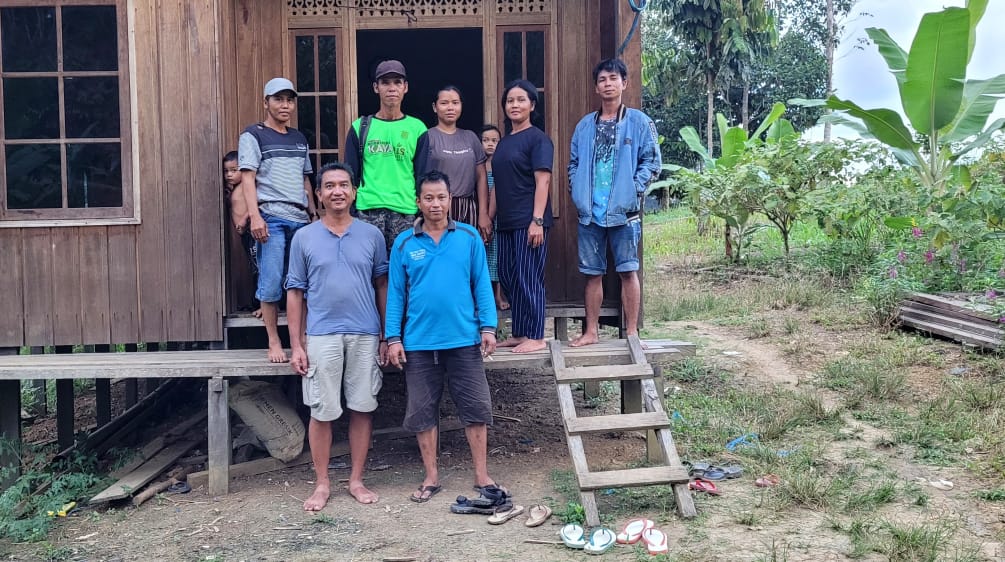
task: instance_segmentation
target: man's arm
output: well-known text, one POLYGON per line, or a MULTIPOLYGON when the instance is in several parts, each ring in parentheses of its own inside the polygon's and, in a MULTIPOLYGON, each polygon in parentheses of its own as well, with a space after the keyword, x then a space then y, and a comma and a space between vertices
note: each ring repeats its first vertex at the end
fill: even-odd
POLYGON ((291 365, 296 372, 301 375, 306 375, 309 364, 305 348, 306 336, 304 330, 305 302, 303 289, 289 288, 287 292, 287 316, 291 348, 291 365))
POLYGON ((392 251, 387 278, 388 284, 386 295, 384 336, 387 340, 389 357, 390 362, 401 369, 404 360, 404 353, 402 341, 402 329, 401 322, 403 317, 406 286, 406 272, 400 256, 402 252, 392 251))
POLYGON ((363 182, 360 176, 360 163, 359 159, 360 147, 359 139, 356 131, 354 127, 350 126, 346 139, 342 156, 343 161, 352 171, 353 178, 357 187, 363 182))
MULTIPOLYGON (((387 297, 388 291, 388 275, 384 274, 374 279, 373 283, 375 291, 376 303, 381 326, 384 327, 386 320, 387 297)), ((378 349, 380 366, 387 365, 387 341, 383 332, 379 337, 380 338, 378 349)))
POLYGON ((257 198, 257 170, 261 160, 260 146, 254 136, 246 132, 239 136, 239 166, 242 172, 242 181, 241 186, 247 206, 247 211, 250 218, 250 231, 255 240, 262 243, 266 242, 268 238, 268 229, 260 213, 257 198))
POLYGON ((416 193, 418 193, 419 184, 418 183, 420 177, 429 170, 429 139, 428 132, 424 132, 417 138, 415 153, 413 157, 413 174, 415 182, 416 193))
POLYGON ((316 206, 312 188, 309 178, 305 175, 304 180, 304 189, 306 194, 309 219, 312 223, 318 216, 317 208, 316 206))
POLYGON ((482 237, 483 241, 487 243, 491 239, 492 233, 492 221, 490 213, 492 212, 487 184, 487 171, 484 163, 481 163, 476 166, 476 186, 478 217, 478 225, 476 225, 482 237))
POLYGON ((635 188, 640 196, 644 193, 646 188, 652 180, 658 178, 662 168, 661 154, 658 139, 658 134, 654 122, 646 117, 647 134, 642 135, 642 144, 639 148, 638 162, 634 176, 635 188))
POLYGON ((568 170, 569 190, 571 191, 574 184, 574 177, 578 170, 578 144, 579 146, 578 136, 579 128, 577 127, 573 134, 570 146, 569 162, 567 170, 568 170))

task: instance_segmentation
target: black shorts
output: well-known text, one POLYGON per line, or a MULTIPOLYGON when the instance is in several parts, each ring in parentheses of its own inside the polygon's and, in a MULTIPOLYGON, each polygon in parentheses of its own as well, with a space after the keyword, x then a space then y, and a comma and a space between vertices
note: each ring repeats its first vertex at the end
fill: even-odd
POLYGON ((487 382, 480 345, 434 351, 416 351, 406 352, 405 377, 408 397, 405 417, 402 426, 406 431, 421 432, 434 428, 439 420, 439 407, 445 380, 461 421, 466 425, 479 424, 491 425, 493 420, 490 390, 487 382))

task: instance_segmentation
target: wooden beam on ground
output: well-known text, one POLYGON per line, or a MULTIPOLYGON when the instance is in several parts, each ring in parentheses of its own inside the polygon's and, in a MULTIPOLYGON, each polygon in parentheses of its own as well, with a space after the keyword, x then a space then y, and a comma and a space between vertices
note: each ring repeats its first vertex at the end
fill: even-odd
MULTIPOLYGON (((0 441, 0 468, 14 468, 7 480, 0 480, 0 491, 5 490, 20 474, 20 453, 22 444, 21 435, 21 383, 17 379, 7 381, 0 381, 0 441)), ((18 351, 12 347, 10 352, 6 348, 0 348, 0 354, 18 351)))
POLYGON ((110 474, 110 476, 117 479, 121 478, 135 470, 140 466, 153 457, 168 445, 177 440, 184 437, 186 433, 196 425, 206 420, 207 414, 204 410, 200 412, 177 425, 173 427, 165 434, 154 439, 145 445, 138 451, 136 456, 128 463, 110 474))
POLYGON ((61 379, 56 381, 57 438, 57 441, 59 450, 66 450, 72 447, 75 441, 74 430, 74 381, 70 379, 61 379))
POLYGON ((179 383, 172 381, 162 387, 154 394, 147 397, 115 418, 109 423, 92 431, 80 446, 79 450, 92 451, 99 456, 116 446, 121 445, 127 436, 148 418, 160 410, 160 406, 157 401, 168 396, 179 387, 179 383))
POLYGON ((208 389, 208 421, 209 425, 208 440, 208 488, 211 495, 225 495, 229 492, 230 469, 232 446, 228 399, 228 381, 220 377, 215 377, 209 380, 208 389))
POLYGON ((141 466, 89 500, 89 504, 105 503, 111 501, 123 499, 139 492, 141 488, 171 467, 176 461, 201 442, 201 439, 189 439, 169 446, 165 448, 152 458, 141 466))
MULTIPOLYGON (((289 462, 285 463, 273 457, 258 459, 230 466, 230 477, 234 478, 260 475, 284 469, 306 465, 313 462, 309 448, 289 462)), ((192 473, 188 477, 188 482, 193 489, 209 484, 210 470, 192 473)), ((349 454, 349 442, 339 442, 332 445, 329 458, 339 457, 349 454)))

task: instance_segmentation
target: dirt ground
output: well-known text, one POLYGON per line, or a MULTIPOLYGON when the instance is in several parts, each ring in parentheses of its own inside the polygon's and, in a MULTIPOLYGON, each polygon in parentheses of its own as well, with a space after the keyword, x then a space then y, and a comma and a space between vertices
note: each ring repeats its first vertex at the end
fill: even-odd
MULTIPOLYGON (((559 545, 529 543, 525 540, 557 541, 558 516, 538 528, 525 528, 522 516, 501 526, 487 525, 484 516, 449 514, 448 506, 457 495, 470 495, 472 480, 470 456, 461 430, 443 435, 441 470, 442 492, 424 505, 406 499, 423 477, 417 449, 412 438, 376 442, 370 456, 370 466, 387 468, 368 473, 368 485, 382 497, 375 506, 354 503, 342 481, 322 515, 303 513, 301 502, 312 490, 313 474, 309 466, 234 481, 229 496, 213 498, 201 487, 186 495, 163 496, 137 509, 129 507, 88 511, 60 523, 49 539, 52 546, 61 549, 62 559, 96 561, 167 560, 286 561, 341 560, 490 561, 546 561, 581 560, 587 556, 559 545)), ((721 483, 722 497, 696 497, 699 518, 687 521, 676 516, 670 497, 653 498, 652 508, 630 514, 620 510, 609 526, 620 527, 631 515, 652 517, 670 537, 671 560, 846 560, 850 547, 848 536, 833 530, 827 511, 796 508, 781 510, 763 509, 768 500, 765 490, 753 486, 754 474, 746 474, 740 479, 721 483), (742 516, 752 510, 760 514, 756 520, 742 516)), ((490 375, 496 413, 520 420, 499 420, 489 433, 490 473, 513 492, 517 505, 549 504, 561 511, 571 499, 557 489, 554 472, 571 470, 552 377, 542 373, 511 372, 490 375)), ((825 360, 840 356, 850 343, 877 335, 855 326, 827 326, 804 312, 784 310, 770 316, 778 324, 787 315, 800 315, 802 329, 794 335, 754 338, 747 328, 692 321, 669 323, 658 328, 697 342, 703 360, 732 374, 731 384, 744 388, 812 390, 828 402, 836 399, 829 391, 812 387, 812 380, 825 360)), ((1005 560, 1005 508, 973 498, 974 490, 996 486, 978 479, 963 467, 938 467, 919 464, 905 451, 890 446, 884 430, 847 417, 841 431, 847 438, 827 445, 825 462, 846 462, 852 449, 867 451, 902 481, 945 479, 957 484, 951 491, 926 489, 931 499, 926 509, 908 510, 895 503, 881 508, 876 515, 912 524, 944 520, 957 523, 956 536, 973 547, 972 554, 957 559, 1005 560)), ((591 438, 586 449, 594 468, 621 466, 644 459, 644 439, 631 433, 591 438)), ((920 399, 937 391, 940 373, 920 369, 909 377, 910 391, 920 399)), ((38 560, 46 557, 37 544, 0 544, 2 560, 38 560)), ((387 377, 381 399, 387 404, 400 402, 405 393, 399 378, 387 377)), ((611 560, 650 560, 641 548, 617 547, 604 556, 611 560)), ((377 414, 377 427, 397 425, 401 409, 390 406, 377 414)), ((616 395, 601 401, 600 410, 613 410, 619 401, 616 395)), ((960 352, 949 344, 932 343, 943 354, 951 356, 960 352)), ((601 514, 619 509, 600 493, 601 514)), ((887 560, 886 556, 867 552, 862 560, 887 560)), ((333 479, 347 478, 347 470, 335 469, 333 479)), ((720 460, 731 460, 725 450, 720 460)))

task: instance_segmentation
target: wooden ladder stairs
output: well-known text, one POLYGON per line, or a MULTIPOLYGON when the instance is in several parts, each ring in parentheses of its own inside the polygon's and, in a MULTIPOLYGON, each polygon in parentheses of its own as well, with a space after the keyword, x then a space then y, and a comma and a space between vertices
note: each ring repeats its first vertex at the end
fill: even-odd
POLYGON ((561 342, 552 340, 549 349, 557 385, 557 391, 569 449, 576 473, 588 525, 595 526, 601 524, 594 490, 602 489, 671 484, 678 512, 682 517, 689 518, 698 515, 688 487, 689 476, 678 455, 670 430, 670 421, 663 407, 662 399, 654 380, 654 370, 647 362, 641 342, 637 336, 629 336, 627 342, 633 363, 626 365, 566 367, 561 342), (594 472, 589 469, 582 438, 583 434, 654 429, 662 458, 663 465, 640 468, 594 472), (641 383, 644 412, 584 417, 577 417, 571 386, 574 382, 596 382, 605 381, 637 381, 641 383))

